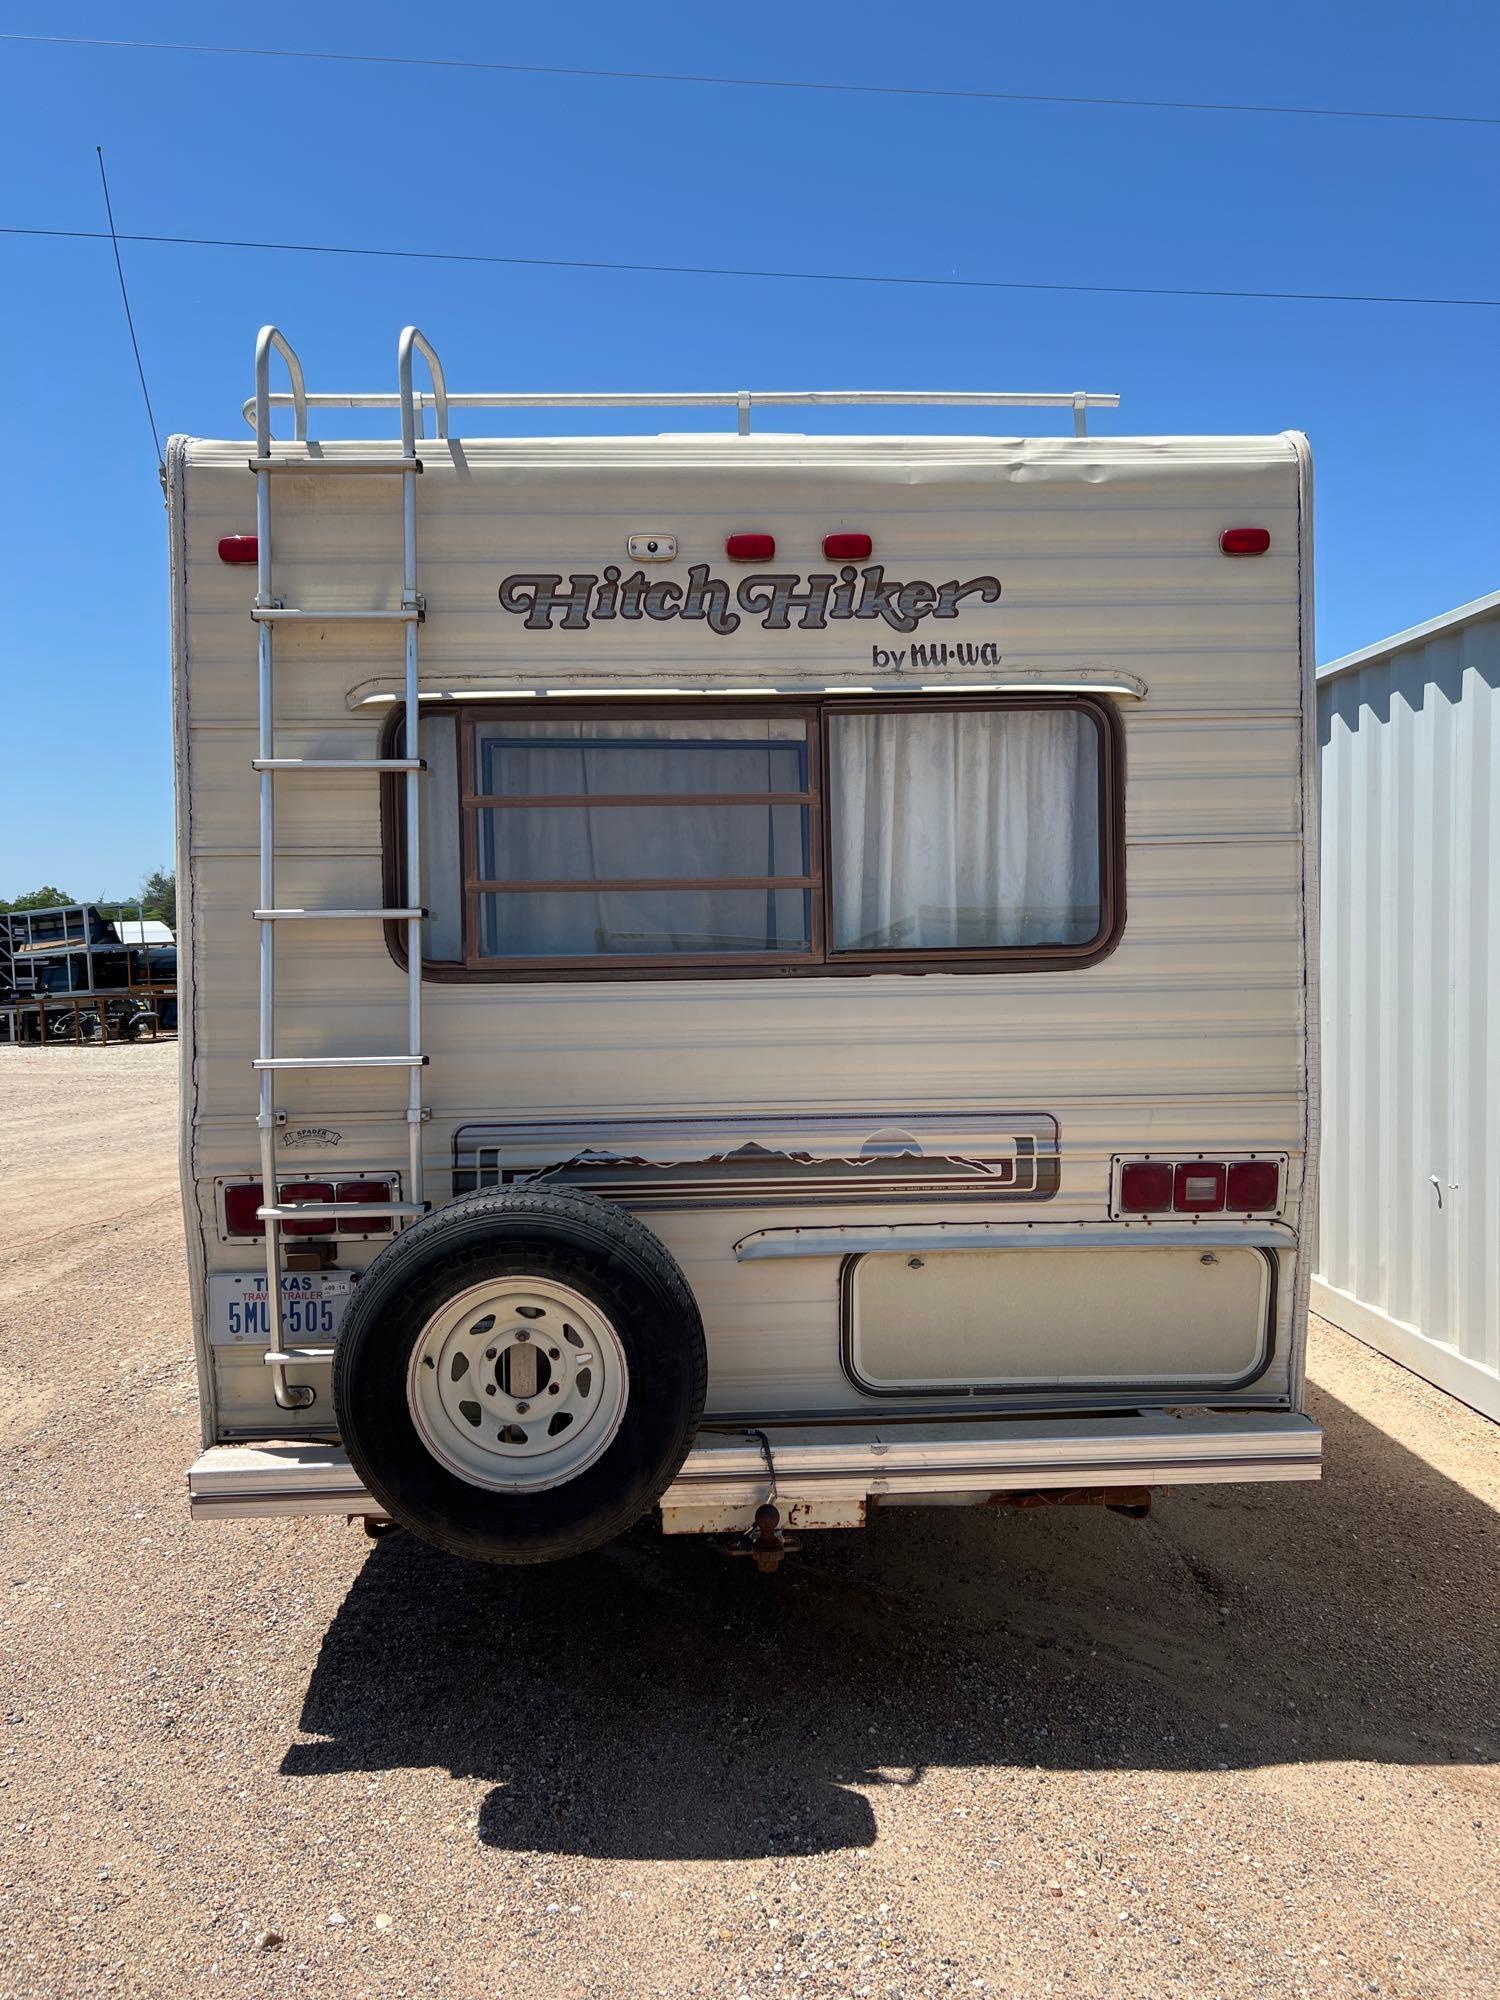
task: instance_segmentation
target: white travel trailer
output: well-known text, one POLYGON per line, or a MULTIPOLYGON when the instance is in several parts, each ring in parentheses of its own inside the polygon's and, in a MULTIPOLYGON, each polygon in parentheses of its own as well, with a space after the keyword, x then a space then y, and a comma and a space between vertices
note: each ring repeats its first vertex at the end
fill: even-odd
POLYGON ((258 343, 252 443, 174 439, 169 457, 182 938, 183 1184, 206 1450, 188 1477, 197 1514, 334 1513, 400 1523, 448 1549, 492 1561, 539 1561, 596 1545, 656 1508, 666 1531, 733 1531, 769 1566, 787 1529, 859 1525, 876 1505, 1084 1502, 1138 1509, 1164 1485, 1318 1477, 1321 1434, 1301 1409, 1316 1123, 1310 458, 1303 438, 1088 437, 1089 395, 826 393, 594 397, 449 393, 428 343, 403 333, 393 394, 312 394, 279 333, 258 343), (1072 437, 751 434, 753 406, 826 403, 1071 406, 1072 437), (737 405, 738 433, 546 438, 468 435, 470 409, 737 405), (399 442, 310 437, 324 409, 396 410, 399 442))

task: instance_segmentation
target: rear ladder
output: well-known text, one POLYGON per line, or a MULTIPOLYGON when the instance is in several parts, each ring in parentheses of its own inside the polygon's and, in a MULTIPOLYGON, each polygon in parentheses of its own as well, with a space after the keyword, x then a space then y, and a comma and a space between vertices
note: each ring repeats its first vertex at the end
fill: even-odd
POLYGON ((434 350, 415 326, 404 329, 398 343, 399 457, 328 461, 315 457, 272 454, 270 368, 273 350, 283 358, 290 380, 294 442, 307 440, 307 399, 301 363, 281 332, 268 325, 258 335, 255 363, 255 456, 248 462, 256 477, 257 589, 252 614, 258 637, 258 753, 251 763, 259 776, 259 901, 252 915, 259 928, 258 1126, 267 1281, 268 1352, 275 1401, 282 1410, 307 1409, 316 1398, 313 1386, 289 1380, 290 1367, 331 1360, 332 1347, 286 1347, 283 1329, 284 1224, 291 1219, 392 1218, 400 1227, 426 1212, 423 1167, 422 929, 419 784, 425 768, 420 753, 417 633, 426 609, 417 585, 415 481, 424 469, 415 449, 426 399, 413 392, 413 355, 420 351, 430 370, 437 437, 447 438, 447 396, 443 371, 434 350), (278 1056, 276 1043, 275 948, 277 926, 288 921, 405 923, 407 947, 408 1029, 406 1050, 387 1054, 278 1056), (327 759, 277 756, 275 739, 274 636, 277 626, 331 622, 400 625, 405 635, 405 756, 327 759), (334 770, 405 775, 405 906, 364 909, 312 909, 277 906, 274 782, 334 770), (407 1070, 408 1171, 406 1201, 349 1205, 280 1202, 276 1160, 277 1074, 352 1069, 407 1070), (353 471, 396 476, 402 480, 403 570, 400 609, 355 611, 286 606, 274 593, 271 486, 273 477, 345 474, 353 471))

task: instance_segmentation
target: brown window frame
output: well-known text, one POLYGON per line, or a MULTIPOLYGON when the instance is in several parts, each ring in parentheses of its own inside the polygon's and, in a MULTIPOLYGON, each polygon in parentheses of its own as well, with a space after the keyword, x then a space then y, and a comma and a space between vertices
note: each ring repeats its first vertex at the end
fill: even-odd
MULTIPOLYGON (((1039 972, 1088 967, 1114 951, 1125 923, 1123 734, 1113 702, 1088 695, 1004 694, 967 696, 766 698, 748 702, 713 699, 609 700, 548 696, 545 712, 575 719, 777 716, 803 720, 808 730, 808 778, 805 792, 745 795, 747 803, 801 803, 809 815, 809 871, 794 878, 626 880, 606 885, 623 889, 733 887, 805 889, 811 896, 810 948, 802 952, 623 954, 602 957, 486 957, 478 952, 478 896, 499 891, 572 893, 600 888, 597 882, 490 881, 478 879, 474 835, 479 811, 509 805, 601 804, 601 798, 499 799, 470 790, 475 723, 496 713, 490 703, 445 703, 445 712, 456 713, 455 748, 461 831, 463 960, 425 960, 423 977, 437 983, 552 983, 752 977, 840 977, 888 973, 1039 972), (1094 938, 1078 945, 877 949, 834 952, 826 942, 831 933, 833 883, 825 861, 825 807, 830 785, 828 716, 872 713, 1031 712, 1064 709, 1089 715, 1099 730, 1100 927, 1094 938)), ((384 892, 391 906, 405 906, 404 785, 389 776, 381 783, 384 892)), ((620 794, 617 803, 734 803, 741 794, 620 794)), ((404 726, 404 707, 397 704, 386 722, 381 755, 394 754, 404 726)), ((387 944, 398 965, 406 966, 405 925, 386 925, 387 944)))

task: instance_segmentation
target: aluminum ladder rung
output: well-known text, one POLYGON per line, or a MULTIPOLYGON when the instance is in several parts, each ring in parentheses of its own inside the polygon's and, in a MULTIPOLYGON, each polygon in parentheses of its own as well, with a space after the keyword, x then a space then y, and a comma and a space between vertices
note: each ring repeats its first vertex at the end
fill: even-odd
POLYGON ((424 1202, 344 1203, 309 1202, 300 1204, 283 1202, 258 1208, 257 1215, 260 1219, 291 1220, 323 1220, 395 1217, 419 1218, 429 1212, 430 1205, 424 1202))
POLYGON ((332 921, 339 920, 404 921, 427 918, 429 911, 420 907, 399 907, 364 909, 341 908, 333 909, 283 907, 253 910, 254 921, 263 923, 291 920, 316 921, 332 921))
POLYGON ((328 759, 289 757, 256 757, 251 760, 252 769, 259 771, 294 771, 421 772, 427 769, 426 760, 421 758, 328 759))
POLYGON ((394 608, 316 610, 281 606, 254 606, 250 614, 253 621, 266 624, 299 623, 322 625, 333 623, 391 623, 410 624, 423 622, 424 608, 421 604, 394 608))
POLYGON ((251 472, 268 474, 313 471, 336 474, 421 474, 424 468, 420 459, 402 457, 329 460, 315 457, 296 458, 252 457, 247 462, 251 472))
POLYGON ((377 1055, 255 1058, 251 1066, 257 1071, 309 1071, 325 1069, 395 1068, 411 1069, 425 1066, 429 1060, 428 1055, 397 1054, 393 1055, 377 1055))
POLYGON ((297 1364, 308 1365, 325 1365, 331 1362, 334 1356, 333 1346, 267 1350, 262 1357, 264 1365, 276 1368, 297 1364))

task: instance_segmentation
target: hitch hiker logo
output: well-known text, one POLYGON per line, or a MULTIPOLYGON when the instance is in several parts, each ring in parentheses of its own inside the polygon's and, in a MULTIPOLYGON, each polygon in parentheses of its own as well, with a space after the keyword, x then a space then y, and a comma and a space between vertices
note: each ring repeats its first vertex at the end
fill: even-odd
POLYGON ((886 580, 884 565, 846 566, 836 573, 758 573, 745 576, 737 585, 711 575, 706 563, 690 567, 686 584, 637 571, 623 578, 618 566, 607 565, 601 574, 514 573, 499 585, 500 608, 523 618, 526 630, 582 631, 612 619, 690 620, 704 622, 712 633, 728 636, 741 627, 741 611, 767 631, 824 630, 831 621, 883 620, 895 632, 912 633, 924 619, 956 620, 967 599, 989 606, 1001 598, 1001 583, 992 575, 942 582, 886 580))

